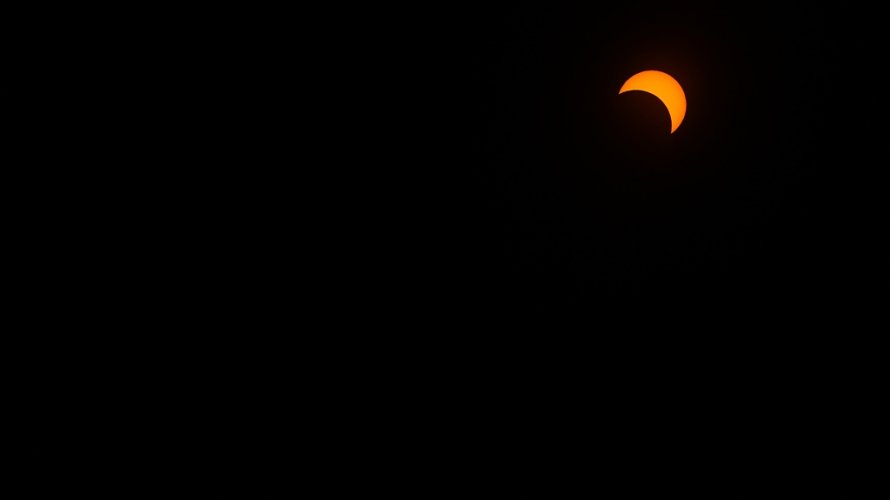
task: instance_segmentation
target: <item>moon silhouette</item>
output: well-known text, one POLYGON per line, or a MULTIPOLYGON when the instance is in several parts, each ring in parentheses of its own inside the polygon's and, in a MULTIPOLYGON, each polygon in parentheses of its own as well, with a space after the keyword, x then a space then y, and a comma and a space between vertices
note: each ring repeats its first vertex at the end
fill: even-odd
POLYGON ((646 70, 631 76, 623 85, 619 91, 619 95, 628 91, 644 91, 656 96, 667 108, 671 121, 671 133, 677 130, 685 116, 687 104, 685 94, 679 83, 671 76, 666 73, 655 70, 646 70))

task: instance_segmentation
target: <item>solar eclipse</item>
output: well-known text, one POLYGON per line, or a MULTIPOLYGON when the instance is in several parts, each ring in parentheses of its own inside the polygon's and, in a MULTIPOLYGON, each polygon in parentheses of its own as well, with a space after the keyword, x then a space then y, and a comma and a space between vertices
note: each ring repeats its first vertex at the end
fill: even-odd
POLYGON ((671 124, 671 133, 675 132, 685 117, 687 104, 685 94, 680 84, 671 76, 666 73, 655 70, 646 70, 631 76, 623 85, 619 91, 619 95, 628 91, 642 91, 650 93, 659 99, 666 107, 670 116, 671 124))

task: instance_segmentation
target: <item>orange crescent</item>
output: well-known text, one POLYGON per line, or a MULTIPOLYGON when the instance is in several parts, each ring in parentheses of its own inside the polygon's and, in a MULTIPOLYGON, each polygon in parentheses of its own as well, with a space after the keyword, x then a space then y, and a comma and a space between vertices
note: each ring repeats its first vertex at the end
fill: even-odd
POLYGON ((679 127, 685 117, 687 104, 685 94, 679 83, 672 77, 666 73, 655 70, 646 70, 631 76, 623 85, 619 91, 619 94, 629 91, 645 91, 659 98, 666 107, 671 119, 671 134, 679 127))

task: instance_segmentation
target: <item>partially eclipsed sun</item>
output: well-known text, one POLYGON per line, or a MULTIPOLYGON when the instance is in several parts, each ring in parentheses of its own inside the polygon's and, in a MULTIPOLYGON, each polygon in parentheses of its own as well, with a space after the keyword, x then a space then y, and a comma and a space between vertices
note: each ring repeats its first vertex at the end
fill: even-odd
POLYGON ((683 89, 675 79, 664 72, 653 70, 647 70, 636 74, 629 78, 619 90, 619 94, 635 90, 648 92, 661 100, 668 110, 671 121, 671 134, 679 127, 685 116, 687 103, 683 89))

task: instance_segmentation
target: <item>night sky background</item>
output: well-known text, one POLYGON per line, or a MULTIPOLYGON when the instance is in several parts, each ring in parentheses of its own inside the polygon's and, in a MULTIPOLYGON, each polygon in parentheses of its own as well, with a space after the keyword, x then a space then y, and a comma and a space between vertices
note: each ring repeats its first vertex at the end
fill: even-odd
MULTIPOLYGON (((74 369, 47 360, 44 338, 34 337, 36 360, 24 373, 26 447, 14 458, 33 498, 98 484, 119 497, 189 479, 195 496, 240 484, 248 498, 308 497, 313 480, 339 498, 342 489, 425 498, 442 491, 453 497, 687 499, 868 498, 851 492, 878 468, 870 455, 886 372, 879 343, 887 304, 884 94, 868 87, 887 59, 877 48, 880 15, 848 6, 716 4, 518 1, 461 6, 365 7, 359 12, 335 6, 334 22, 300 41, 317 18, 265 12, 244 20, 236 7, 211 24, 201 8, 182 24, 189 34, 158 58, 153 37, 142 47, 164 71, 134 73, 132 80, 165 82, 162 90, 108 99, 105 116, 73 89, 64 97, 77 111, 33 113, 23 98, 17 107, 79 148, 97 137, 77 119, 116 129, 121 140, 102 139, 116 175, 131 161, 145 166, 127 184, 97 168, 82 176, 66 147, 56 147, 62 188, 82 207, 75 181, 104 193, 88 200, 112 222, 85 229, 73 211, 44 208, 69 233, 46 231, 61 242, 35 252, 56 260, 55 249, 112 238, 117 242, 93 256, 88 245, 61 259, 59 275, 84 273, 51 292, 66 299, 97 283, 85 261, 114 259, 107 312, 121 345, 69 335, 68 342, 101 358, 88 384, 77 379, 88 363, 59 347, 74 369), (684 87, 688 104, 685 120, 673 135, 664 105, 649 93, 617 93, 625 79, 648 68, 668 72, 684 87), (134 231, 132 247, 148 257, 130 258, 109 226, 134 231), (141 189, 152 201, 131 212, 116 209, 141 189), (151 333, 132 341, 128 334, 145 319, 151 333), (140 299, 118 292, 136 283, 140 299), (94 475, 79 474, 76 464, 88 464, 94 475)), ((32 136, 23 157, 56 143, 32 136)), ((94 74, 75 57, 70 75, 94 74)), ((139 60, 126 46, 110 60, 139 60)), ((66 333, 80 324, 61 313, 66 333)))

